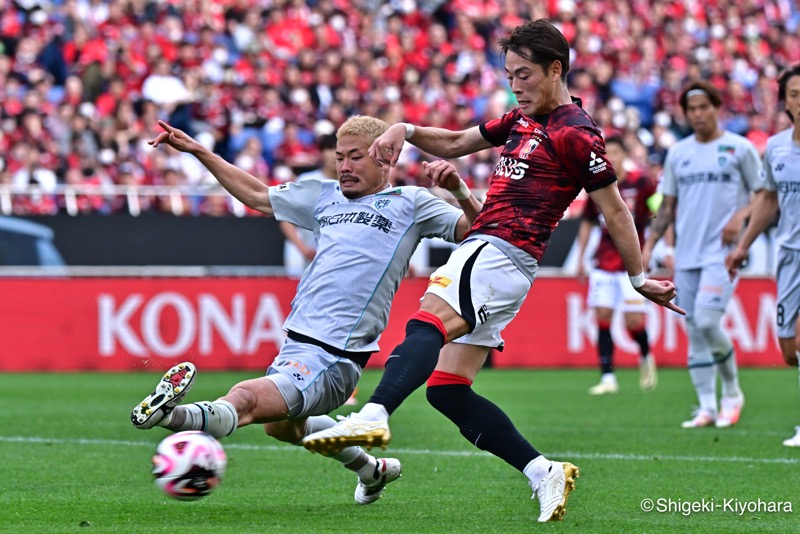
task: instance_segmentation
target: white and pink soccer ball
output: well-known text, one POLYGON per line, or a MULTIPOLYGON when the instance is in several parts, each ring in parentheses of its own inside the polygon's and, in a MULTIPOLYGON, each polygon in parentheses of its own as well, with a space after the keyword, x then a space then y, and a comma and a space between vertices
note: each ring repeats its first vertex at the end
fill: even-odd
POLYGON ((160 442, 152 459, 155 484, 167 495, 175 499, 190 501, 200 499, 208 495, 221 484, 227 465, 226 455, 220 443, 209 434, 198 431, 185 431, 170 435, 160 442))

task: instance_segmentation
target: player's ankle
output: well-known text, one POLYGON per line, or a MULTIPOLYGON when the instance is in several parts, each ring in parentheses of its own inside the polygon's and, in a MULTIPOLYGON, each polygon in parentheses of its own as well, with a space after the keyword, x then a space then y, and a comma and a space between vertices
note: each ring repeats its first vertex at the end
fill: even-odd
POLYGON ((358 418, 369 421, 388 421, 389 415, 384 406, 376 403, 368 402, 363 407, 358 413, 358 418))

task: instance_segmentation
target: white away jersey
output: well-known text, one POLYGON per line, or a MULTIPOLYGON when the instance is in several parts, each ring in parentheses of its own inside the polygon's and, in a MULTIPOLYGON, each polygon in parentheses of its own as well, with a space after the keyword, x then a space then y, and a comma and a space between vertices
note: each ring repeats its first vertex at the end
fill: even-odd
POLYGON ((725 131, 721 137, 708 143, 699 143, 694 134, 676 143, 667 153, 660 189, 663 195, 677 197, 677 209, 675 225, 676 239, 675 267, 679 269, 692 269, 723 262, 730 249, 722 244, 722 230, 736 211, 745 206, 749 201, 751 192, 759 191, 763 186, 762 165, 758 154, 752 143, 744 137, 725 131))
POLYGON ((780 210, 780 216, 776 238, 777 244, 785 248, 800 250, 800 146, 792 140, 794 128, 789 128, 769 138, 764 157, 765 188, 770 191, 777 191, 780 210))
POLYGON ((269 196, 276 218, 314 231, 318 238, 317 254, 302 277, 284 328, 347 351, 369 352, 378 350, 378 340, 387 323, 392 299, 408 267, 409 260, 422 237, 438 237, 453 242, 457 222, 463 212, 423 188, 417 187, 389 187, 377 194, 350 200, 342 195, 338 182, 305 181, 270 187, 269 196))

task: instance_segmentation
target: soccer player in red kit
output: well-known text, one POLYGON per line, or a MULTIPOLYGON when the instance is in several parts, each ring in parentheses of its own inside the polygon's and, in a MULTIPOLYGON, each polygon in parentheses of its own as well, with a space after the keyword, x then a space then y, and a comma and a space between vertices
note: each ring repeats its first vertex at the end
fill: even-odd
POLYGON ((568 94, 566 79, 569 66, 569 45, 560 31, 547 21, 537 20, 520 25, 498 42, 506 56, 505 70, 519 107, 498 118, 460 132, 401 123, 392 126, 371 145, 370 155, 381 164, 395 165, 405 140, 437 157, 458 157, 496 146, 505 147, 491 179, 485 203, 463 243, 433 275, 419 311, 407 322, 405 340, 392 352, 379 385, 363 409, 326 430, 305 437, 303 442, 307 449, 329 455, 350 444, 386 445, 390 438, 388 417, 410 394, 428 379, 427 397, 430 403, 457 425, 463 436, 477 447, 498 456, 523 473, 540 503, 539 521, 561 520, 579 469, 569 462, 552 462, 540 454, 517 430, 502 410, 470 388, 490 349, 502 347, 501 331, 516 315, 530 288, 553 229, 579 191, 585 188, 603 213, 635 288, 647 298, 680 312, 670 301, 676 295, 672 283, 645 279, 636 231, 629 210, 618 193, 614 170, 606 159, 602 136, 594 122, 568 94))
MULTIPOLYGON (((601 371, 601 381, 589 389, 591 395, 613 394, 619 390, 613 364, 614 343, 611 332, 611 323, 615 309, 623 313, 627 332, 639 347, 640 386, 643 391, 653 390, 657 383, 657 374, 654 357, 650 353, 648 333, 645 327, 646 299, 633 288, 629 282, 623 261, 595 203, 590 198, 585 205, 578 234, 578 276, 583 280, 585 272, 584 256, 593 225, 600 225, 600 236, 592 260, 587 297, 587 304, 594 310, 597 324, 597 347, 601 371)), ((606 157, 616 170, 620 194, 633 216, 640 243, 644 242, 645 229, 653 215, 647 201, 656 191, 656 183, 635 168, 626 169, 627 152, 623 138, 616 136, 605 138, 606 157)))

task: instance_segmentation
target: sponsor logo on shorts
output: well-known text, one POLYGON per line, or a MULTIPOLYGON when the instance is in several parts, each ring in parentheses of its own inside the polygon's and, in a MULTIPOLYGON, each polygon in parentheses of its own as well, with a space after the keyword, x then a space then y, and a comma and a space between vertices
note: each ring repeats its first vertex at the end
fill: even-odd
POLYGON ((448 287, 452 282, 452 280, 446 277, 437 275, 433 275, 430 279, 428 287, 435 285, 440 286, 444 288, 448 287))
POLYGON ((298 380, 304 380, 303 376, 310 376, 311 371, 305 364, 292 360, 286 361, 286 366, 293 368, 292 376, 298 380))
POLYGON ((285 191, 289 189, 289 184, 287 183, 283 183, 285 184, 281 184, 276 187, 276 191, 281 192, 281 191, 285 191))

